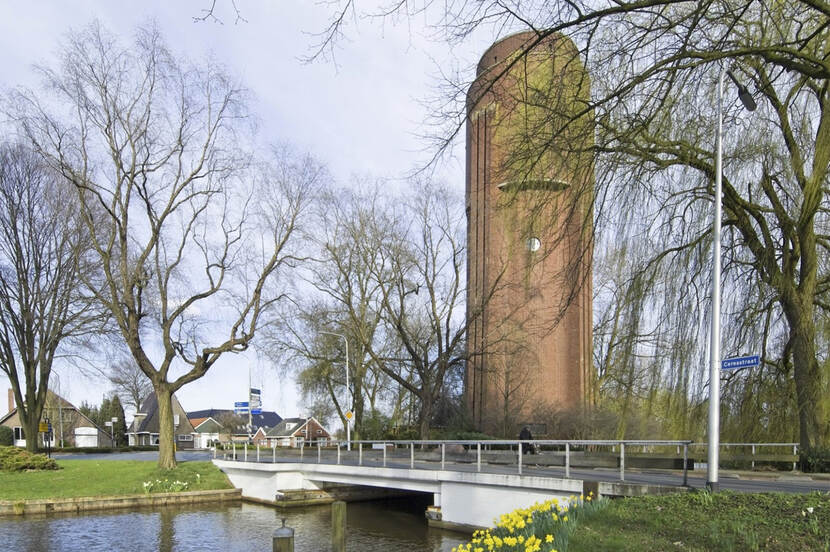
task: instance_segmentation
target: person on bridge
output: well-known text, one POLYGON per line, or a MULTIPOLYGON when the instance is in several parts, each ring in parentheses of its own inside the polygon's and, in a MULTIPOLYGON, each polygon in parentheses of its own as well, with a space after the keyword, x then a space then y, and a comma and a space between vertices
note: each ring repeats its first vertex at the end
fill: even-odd
MULTIPOLYGON (((524 426, 519 434, 519 440, 524 441, 528 441, 533 439, 532 435, 528 426, 524 426)), ((531 454, 535 453, 534 446, 530 443, 522 443, 522 452, 525 454, 531 454)))

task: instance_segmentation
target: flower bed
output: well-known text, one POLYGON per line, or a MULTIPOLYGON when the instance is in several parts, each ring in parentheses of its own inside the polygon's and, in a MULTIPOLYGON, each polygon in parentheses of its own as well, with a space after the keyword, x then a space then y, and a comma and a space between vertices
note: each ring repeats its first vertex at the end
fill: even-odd
POLYGON ((578 521, 604 506, 605 500, 595 501, 590 493, 585 497, 570 496, 566 501, 554 498, 543 503, 538 503, 528 508, 520 509, 501 516, 495 522, 495 528, 474 532, 471 542, 454 547, 453 552, 556 552, 567 547, 568 536, 578 521))

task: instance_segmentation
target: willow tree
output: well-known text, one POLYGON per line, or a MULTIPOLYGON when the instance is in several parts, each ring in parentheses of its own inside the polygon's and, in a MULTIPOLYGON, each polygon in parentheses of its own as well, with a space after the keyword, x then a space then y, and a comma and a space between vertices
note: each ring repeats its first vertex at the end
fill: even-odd
POLYGON ((183 63, 168 51, 155 28, 138 29, 134 43, 126 46, 96 24, 70 36, 61 51, 59 67, 41 69, 46 85, 43 95, 23 90, 15 95, 18 125, 44 159, 72 183, 83 224, 89 234, 106 283, 96 297, 106 306, 138 367, 150 380, 159 402, 160 468, 175 467, 171 395, 181 387, 204 376, 222 355, 246 350, 257 331, 262 313, 278 299, 276 276, 296 259, 291 240, 303 207, 320 174, 320 167, 310 159, 276 155, 273 162, 253 164, 243 147, 247 121, 246 92, 216 66, 183 63))

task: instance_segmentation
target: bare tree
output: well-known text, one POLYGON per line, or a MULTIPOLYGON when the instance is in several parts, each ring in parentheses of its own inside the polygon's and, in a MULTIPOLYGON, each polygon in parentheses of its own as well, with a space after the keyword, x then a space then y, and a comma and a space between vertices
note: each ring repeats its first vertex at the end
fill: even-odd
POLYGON ((33 93, 17 93, 20 127, 44 158, 74 185, 83 221, 104 274, 105 286, 97 297, 108 309, 137 365, 151 381, 158 399, 160 423, 159 467, 175 467, 171 397, 181 387, 204 376, 222 355, 247 350, 259 327, 261 315, 281 296, 276 276, 298 260, 291 239, 303 209, 324 171, 310 158, 293 159, 285 152, 277 152, 272 162, 251 165, 249 156, 242 148, 246 119, 245 92, 217 67, 182 64, 168 52, 156 28, 138 29, 135 44, 125 47, 96 24, 70 37, 61 57, 61 69, 42 71, 58 105, 67 107, 64 115, 33 93))
POLYGON ((445 379, 452 369, 464 365, 468 356, 465 340, 468 326, 479 317, 475 309, 465 312, 466 304, 464 218, 460 200, 428 182, 413 182, 414 191, 396 218, 400 224, 396 239, 390 240, 383 246, 390 263, 388 272, 376 272, 375 277, 381 287, 381 311, 385 325, 398 344, 398 362, 390 362, 375 351, 370 352, 387 375, 419 399, 418 423, 421 438, 427 439, 435 406, 442 392, 445 379))
POLYGON ((129 358, 120 358, 111 364, 107 377, 114 387, 116 393, 128 407, 132 407, 137 412, 140 410, 141 402, 153 389, 152 384, 148 378, 131 357, 129 358))
POLYGON ((46 403, 53 363, 62 350, 67 353, 73 344, 103 326, 103 319, 93 305, 92 294, 83 284, 84 279, 92 279, 88 237, 78 214, 78 203, 69 195, 71 184, 46 165, 29 149, 22 145, 2 144, 0 148, 0 369, 9 378, 26 438, 26 448, 34 452, 38 446, 38 426, 46 403))
POLYGON ((380 310, 381 285, 377 282, 376 273, 384 271, 388 261, 382 243, 394 237, 396 228, 389 216, 390 197, 381 193, 379 186, 368 185, 369 191, 355 192, 347 190, 333 191, 322 195, 317 201, 314 231, 307 239, 308 247, 314 250, 315 261, 308 264, 304 279, 315 292, 297 301, 296 307, 272 334, 279 345, 293 352, 299 361, 298 381, 306 399, 315 402, 327 399, 345 426, 347 411, 353 410, 355 434, 360 434, 367 407, 370 414, 378 408, 388 382, 369 352, 369 348, 384 354, 386 336, 380 310), (349 389, 345 387, 346 347, 342 337, 348 339, 349 389))

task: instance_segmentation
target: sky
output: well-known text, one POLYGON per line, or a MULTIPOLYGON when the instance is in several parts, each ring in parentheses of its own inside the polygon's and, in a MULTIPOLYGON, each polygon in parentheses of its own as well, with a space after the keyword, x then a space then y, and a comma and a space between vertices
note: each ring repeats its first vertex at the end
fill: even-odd
MULTIPOLYGON (((325 29, 333 8, 328 3, 305 0, 256 1, 235 0, 244 21, 237 22, 229 0, 218 0, 216 14, 222 21, 193 22, 212 1, 206 0, 115 2, 85 0, 23 2, 0 0, 0 95, 19 85, 36 89, 40 83, 32 65, 53 65, 62 40, 71 29, 79 29, 96 19, 107 29, 129 42, 137 26, 155 20, 174 55, 197 60, 213 57, 253 92, 252 111, 259 115, 258 141, 262 143, 287 143, 324 161, 339 184, 348 185, 352 176, 384 177, 398 182, 406 172, 423 164, 431 152, 421 137, 427 114, 426 101, 437 96, 441 69, 472 66, 494 38, 483 33, 456 47, 432 38, 422 16, 397 20, 350 19, 347 36, 336 45, 335 58, 309 63, 303 61, 318 40, 314 35, 325 29)), ((263 358, 253 353, 225 356, 205 377, 182 388, 176 395, 186 410, 233 407, 233 402, 246 400, 249 371, 253 386, 262 389, 263 407, 286 417, 305 414, 290 377, 284 377, 263 358)), ((61 394, 76 405, 86 401, 97 405, 109 389, 103 378, 86 378, 69 365, 58 364, 61 394)), ((463 144, 455 146, 454 157, 438 167, 435 174, 455 190, 463 191, 463 144)), ((8 388, 8 381, 0 376, 0 386, 8 388)))

